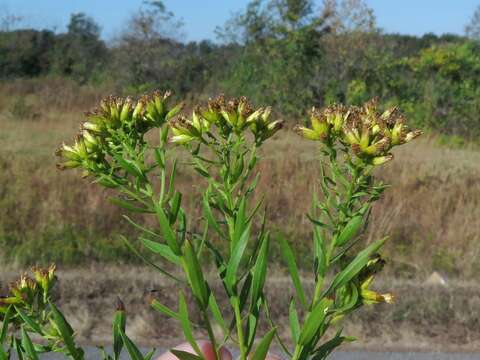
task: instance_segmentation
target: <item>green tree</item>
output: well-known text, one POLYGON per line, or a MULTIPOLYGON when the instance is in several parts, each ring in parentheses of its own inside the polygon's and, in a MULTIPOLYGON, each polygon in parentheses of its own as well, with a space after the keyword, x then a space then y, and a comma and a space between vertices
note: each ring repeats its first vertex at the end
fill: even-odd
POLYGON ((4 78, 21 77, 25 76, 30 77, 38 76, 48 72, 50 65, 50 52, 55 43, 55 36, 52 31, 18 30, 7 32, 0 32, 0 77, 4 78))
POLYGON ((272 0, 268 1, 256 0, 249 3, 244 13, 238 15, 231 19, 220 33, 223 40, 240 43, 244 45, 237 61, 233 64, 229 78, 225 82, 224 86, 227 91, 248 94, 261 103, 271 102, 278 108, 291 114, 298 114, 305 103, 313 104, 317 98, 312 81, 315 65, 321 57, 320 38, 328 31, 327 20, 331 14, 327 11, 315 11, 311 0, 272 0), (241 34, 234 36, 230 34, 241 34))
POLYGON ((105 44, 100 38, 100 27, 92 18, 83 13, 77 13, 71 15, 70 21, 68 25, 68 32, 57 37, 55 48, 52 55, 53 71, 58 74, 69 76, 81 83, 87 82, 92 75, 97 71, 99 71, 106 60, 107 54, 107 49, 105 44))
POLYGON ((174 14, 166 9, 161 1, 144 2, 142 6, 131 18, 126 29, 119 38, 114 54, 114 61, 113 72, 121 84, 125 86, 130 86, 138 90, 145 90, 145 88, 153 88, 161 84, 174 90, 178 90, 178 83, 174 84, 177 73, 176 68, 177 62, 183 46, 180 42, 182 23, 176 19, 174 14))

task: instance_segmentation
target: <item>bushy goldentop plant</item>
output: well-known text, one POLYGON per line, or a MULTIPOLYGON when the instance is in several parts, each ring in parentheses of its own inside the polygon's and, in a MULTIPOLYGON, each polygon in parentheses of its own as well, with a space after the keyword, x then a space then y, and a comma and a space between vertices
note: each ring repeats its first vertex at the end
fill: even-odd
MULTIPOLYGON (((284 239, 270 239, 265 204, 253 199, 259 175, 257 150, 282 127, 282 120, 272 120, 270 107, 253 108, 245 98, 229 99, 220 96, 193 110, 190 115, 181 114, 182 104, 170 106, 169 93, 155 92, 135 100, 128 98, 106 98, 94 112, 88 114, 73 145, 62 145, 57 152, 60 169, 80 168, 85 176, 102 185, 117 190, 117 196, 111 200, 126 211, 148 214, 157 220, 157 226, 147 227, 124 215, 125 219, 140 231, 139 243, 158 257, 158 263, 142 257, 137 244, 123 237, 126 246, 160 272, 179 283, 178 309, 169 309, 152 295, 150 301, 152 308, 178 321, 194 353, 172 350, 179 359, 206 359, 194 336, 193 328, 200 325, 214 350, 215 358, 220 359, 221 348, 231 343, 239 348, 239 359, 264 360, 275 338, 287 358, 324 360, 338 345, 353 339, 342 335, 341 319, 364 304, 391 303, 394 295, 378 293, 369 287, 385 262, 378 253, 386 238, 362 246, 360 240, 373 206, 387 186, 374 180, 373 169, 393 159, 391 149, 417 137, 421 132, 410 130, 400 112, 394 108, 380 113, 376 100, 359 107, 332 106, 322 110, 313 109, 310 114, 310 127, 299 126, 295 129, 304 137, 319 142, 321 158, 319 180, 320 194, 313 193, 311 209, 307 215, 312 227, 312 239, 314 291, 311 295, 304 288, 291 245, 284 239), (281 339, 264 293, 270 241, 278 241, 292 279, 294 292, 289 307, 290 339, 281 339), (182 195, 175 186, 177 162, 173 157, 176 153, 170 144, 186 148, 190 158, 181 165, 192 167, 206 181, 201 195, 202 219, 191 219, 182 206, 182 195), (192 312, 185 299, 186 288, 192 293, 202 323, 194 325, 190 320, 192 312), (229 307, 221 309, 210 282, 220 280, 229 307), (206 272, 210 267, 203 259, 213 259, 217 270, 218 280, 207 277, 206 272), (271 329, 260 338, 256 331, 261 320, 271 329), (327 329, 337 326, 337 332, 329 339, 325 339, 327 329), (167 271, 165 263, 178 268, 182 271, 167 271), (158 131, 158 139, 151 135, 152 131, 158 131)), ((8 359, 12 353, 32 358, 45 351, 61 351, 71 359, 83 359, 83 352, 74 344, 74 332, 51 300, 48 292, 54 277, 52 269, 38 272, 37 283, 22 277, 21 285, 12 287, 13 296, 0 299, 2 325, 0 359, 8 359), (45 339, 49 345, 45 346, 31 342, 29 333, 45 339), (19 290, 34 294, 42 301, 33 303, 19 290), (57 331, 53 337, 44 325, 57 331)), ((105 359, 118 359, 124 347, 132 359, 151 359, 153 352, 144 355, 125 333, 126 320, 124 310, 120 304, 113 322, 113 354, 102 353, 105 359)))

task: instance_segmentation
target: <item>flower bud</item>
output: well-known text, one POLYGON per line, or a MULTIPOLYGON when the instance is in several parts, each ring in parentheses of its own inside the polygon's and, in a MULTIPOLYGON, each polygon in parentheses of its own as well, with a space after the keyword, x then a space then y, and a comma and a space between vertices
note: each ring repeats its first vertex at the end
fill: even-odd
POLYGON ((332 126, 335 133, 339 133, 341 130, 346 118, 348 118, 350 112, 345 109, 342 105, 336 105, 328 107, 325 111, 326 121, 332 126))
POLYGON ((361 148, 361 150, 364 154, 369 155, 375 156, 384 154, 389 150, 390 144, 390 139, 386 137, 384 137, 378 141, 366 147, 362 147, 362 143, 360 144, 361 148))
POLYGON ((316 141, 319 140, 323 140, 323 138, 317 134, 318 133, 313 130, 302 126, 295 126, 294 129, 297 133, 307 139, 316 141))
POLYGON ((246 120, 246 123, 249 124, 256 122, 260 119, 260 120, 264 122, 268 122, 268 115, 265 119, 264 114, 264 109, 260 108, 250 114, 246 120))
POLYGON ((371 276, 367 278, 367 279, 363 281, 360 287, 360 296, 364 304, 375 304, 384 302, 390 304, 394 302, 394 295, 390 293, 380 294, 376 292, 369 289, 369 287, 373 281, 375 277, 371 276))
POLYGON ((415 130, 407 133, 404 139, 404 143, 407 143, 414 139, 423 134, 423 131, 419 130, 415 130))
POLYGON ((29 277, 25 274, 22 274, 19 280, 10 284, 10 292, 13 296, 12 297, 16 299, 16 301, 23 303, 31 304, 33 300, 36 289, 36 283, 29 277))
POLYGON ((81 134, 82 137, 86 147, 88 151, 93 151, 97 148, 99 144, 97 140, 89 131, 85 130, 83 130, 81 134))
POLYGON ((139 119, 143 118, 145 111, 145 102, 143 98, 142 98, 138 100, 133 110, 132 114, 132 118, 134 121, 138 121, 139 119))
POLYGON ((45 269, 37 267, 32 268, 32 271, 34 275, 35 279, 37 283, 43 290, 46 294, 51 289, 55 280, 55 273, 56 267, 53 263, 48 269, 45 269))
POLYGON ((82 128, 94 132, 98 133, 102 132, 103 129, 102 128, 100 125, 92 122, 86 122, 82 124, 82 128))
POLYGON ((379 166, 384 164, 390 161, 394 158, 392 154, 386 154, 388 155, 375 157, 371 159, 371 164, 375 166, 379 166))
POLYGON ((129 122, 131 119, 133 103, 131 98, 127 96, 127 98, 123 100, 120 104, 121 108, 120 117, 120 122, 122 123, 129 122))

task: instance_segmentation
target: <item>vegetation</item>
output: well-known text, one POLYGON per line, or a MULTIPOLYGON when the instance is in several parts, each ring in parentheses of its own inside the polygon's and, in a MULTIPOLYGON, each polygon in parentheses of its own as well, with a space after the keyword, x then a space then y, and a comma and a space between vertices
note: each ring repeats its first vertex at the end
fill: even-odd
MULTIPOLYGON (((57 153, 59 170, 80 168, 84 176, 116 193, 110 200, 127 212, 147 214, 157 220, 154 226, 141 224, 124 214, 125 219, 140 232, 143 245, 163 261, 158 265, 143 257, 127 238, 122 238, 129 250, 164 275, 179 283, 178 310, 174 312, 152 296, 150 303, 154 309, 178 321, 194 353, 171 349, 172 353, 181 359, 207 359, 194 337, 184 289, 189 288, 201 317, 200 325, 207 334, 215 359, 219 360, 222 347, 231 341, 240 349, 239 359, 265 359, 274 337, 292 360, 325 359, 342 343, 353 339, 343 336, 341 327, 331 340, 324 340, 325 332, 347 315, 364 305, 393 302, 393 295, 378 293, 370 288, 375 276, 383 267, 384 261, 378 253, 387 238, 378 239, 362 249, 355 247, 373 206, 387 186, 374 180, 372 170, 392 160, 391 149, 415 139, 422 131, 410 131, 397 107, 379 113, 376 101, 367 102, 361 107, 332 106, 320 111, 313 109, 310 115, 311 128, 298 126, 297 131, 305 138, 319 142, 323 158, 320 177, 321 197, 313 196, 312 209, 307 216, 312 224, 314 293, 307 299, 299 274, 294 253, 286 239, 280 239, 280 247, 288 267, 296 294, 289 306, 290 328, 294 350, 290 351, 276 331, 275 319, 271 317, 263 290, 267 274, 270 237, 263 201, 253 199, 259 177, 257 150, 282 128, 282 120, 270 121, 271 107, 254 109, 244 97, 226 100, 223 95, 209 101, 206 107, 195 107, 190 118, 179 115, 183 104, 169 105, 170 93, 155 92, 137 99, 108 97, 92 112, 88 112, 73 145, 62 144, 57 153), (189 226, 191 218, 182 205, 182 194, 176 187, 177 162, 170 163, 168 141, 186 147, 190 158, 188 163, 206 182, 202 187, 202 228, 189 226), (223 313, 206 275, 209 268, 204 266, 205 252, 213 258, 232 316, 223 313), (256 345, 257 330, 262 314, 266 315, 270 329, 256 345), (183 270, 183 277, 177 276, 164 267, 165 261, 183 270), (157 142, 146 137, 149 132, 158 133, 157 142), (220 328, 220 334, 214 334, 214 324, 220 328)), ((10 294, 0 299, 0 311, 2 322, 0 355, 7 360, 14 351, 19 357, 38 358, 38 353, 61 352, 71 359, 80 360, 84 358, 83 350, 75 345, 73 329, 51 299, 50 292, 55 276, 53 266, 48 269, 33 269, 35 281, 24 275, 10 286, 10 294), (48 345, 35 344, 31 338, 33 334, 42 338, 48 345)), ((118 359, 124 346, 132 359, 151 359, 154 352, 143 355, 125 332, 126 323, 124 306, 119 304, 113 323, 113 355, 103 354, 104 359, 118 359)))

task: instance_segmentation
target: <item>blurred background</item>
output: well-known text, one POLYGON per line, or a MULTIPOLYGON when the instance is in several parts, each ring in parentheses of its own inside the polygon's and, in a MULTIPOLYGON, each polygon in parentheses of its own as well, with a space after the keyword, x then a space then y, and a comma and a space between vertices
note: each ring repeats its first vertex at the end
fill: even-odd
MULTIPOLYGON (((0 0, 0 265, 0 283, 4 285, 16 269, 55 262, 65 274, 60 297, 80 328, 79 335, 87 342, 99 341, 108 331, 114 295, 122 294, 135 310, 136 335, 143 339, 165 340, 166 330, 172 338, 180 335, 145 309, 141 292, 150 287, 164 288, 167 306, 171 284, 155 277, 118 241, 118 233, 135 238, 135 232, 121 217, 121 212, 108 202, 109 192, 79 178, 78 174, 56 172, 54 152, 59 143, 74 136, 84 113, 108 94, 135 96, 154 89, 172 90, 175 98, 185 100, 188 108, 217 94, 246 95, 258 106, 273 105, 276 116, 285 119, 288 125, 263 151, 261 190, 269 206, 268 218, 275 237, 283 237, 295 242, 305 273, 311 266, 310 236, 305 215, 319 174, 315 147, 300 140, 288 129, 305 120, 309 107, 336 103, 358 104, 377 96, 384 106, 399 105, 413 126, 425 130, 425 136, 395 153, 396 160, 384 167, 378 176, 393 185, 376 207, 364 241, 390 234, 384 283, 398 295, 396 306, 381 306, 380 315, 365 309, 345 325, 368 346, 480 350, 480 137, 480 4, 476 1, 287 0, 195 1, 87 0, 67 1, 0 0)), ((271 254, 274 264, 268 292, 278 301, 278 316, 287 318, 288 288, 278 250, 275 245, 271 254)), ((200 213, 195 175, 181 168, 179 182, 192 217, 200 213)))

